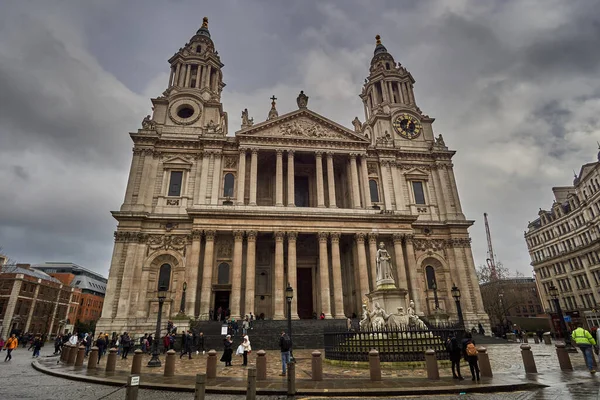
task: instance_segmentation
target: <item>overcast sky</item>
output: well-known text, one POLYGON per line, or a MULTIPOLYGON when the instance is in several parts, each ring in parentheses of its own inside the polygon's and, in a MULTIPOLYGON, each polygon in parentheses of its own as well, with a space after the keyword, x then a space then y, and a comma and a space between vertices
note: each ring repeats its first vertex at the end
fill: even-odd
POLYGON ((133 145, 127 133, 139 129, 142 118, 151 112, 149 98, 158 96, 166 88, 169 70, 167 60, 194 35, 206 15, 213 40, 224 64, 223 104, 229 115, 230 134, 239 127, 241 110, 246 107, 256 122, 266 119, 271 94, 277 95, 279 114, 295 109, 295 99, 300 89, 310 96, 309 108, 350 128, 355 115, 364 120, 362 103, 358 96, 374 50, 374 35, 381 34, 384 45, 414 76, 416 102, 424 112, 435 118, 434 132, 443 134, 447 146, 458 151, 453 161, 465 216, 476 221, 471 230, 476 265, 486 262, 486 242, 482 213, 488 212, 496 255, 508 268, 532 275, 523 234, 528 222, 536 218, 538 209, 551 207, 553 186, 569 185, 582 164, 596 160, 596 141, 600 139, 600 17, 597 0, 480 1, 476 0, 364 1, 279 1, 47 0, 39 1, 2 1, 0 16, 0 248, 19 262, 71 261, 107 275, 116 224, 110 213, 122 204, 133 145))

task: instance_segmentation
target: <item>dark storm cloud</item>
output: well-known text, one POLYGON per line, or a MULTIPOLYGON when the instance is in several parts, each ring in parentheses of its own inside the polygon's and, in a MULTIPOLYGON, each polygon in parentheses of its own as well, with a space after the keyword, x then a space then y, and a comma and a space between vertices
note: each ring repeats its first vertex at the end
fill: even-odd
POLYGON ((481 221, 483 212, 489 212, 497 257, 512 269, 530 272, 529 261, 522 235, 528 221, 535 218, 538 208, 552 205, 551 187, 571 183, 571 170, 595 158, 591 147, 599 138, 600 77, 599 20, 596 1, 525 0, 496 2, 427 0, 423 1, 221 1, 100 1, 51 0, 13 3, 4 7, 0 16, 0 143, 0 246, 18 260, 36 262, 54 259, 72 261, 107 273, 115 224, 109 213, 122 203, 131 154, 131 141, 126 133, 137 128, 143 116, 151 112, 148 97, 160 95, 168 80, 168 60, 195 32, 206 14, 213 39, 224 64, 224 108, 229 114, 230 135, 239 128, 241 110, 246 107, 257 122, 267 116, 270 95, 277 95, 280 114, 292 110, 300 89, 310 96, 309 107, 347 126, 356 115, 365 120, 358 96, 373 53, 375 34, 381 34, 390 53, 414 75, 417 102, 422 110, 436 119, 434 130, 443 134, 447 144, 458 151, 454 163, 465 215, 477 221, 471 232, 476 263, 485 260, 485 235, 481 221))

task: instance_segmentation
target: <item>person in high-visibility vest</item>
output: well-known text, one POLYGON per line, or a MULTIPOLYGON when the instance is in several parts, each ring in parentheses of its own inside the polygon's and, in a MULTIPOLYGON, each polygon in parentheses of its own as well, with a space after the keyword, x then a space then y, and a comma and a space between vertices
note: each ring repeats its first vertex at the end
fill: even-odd
POLYGON ((580 323, 577 323, 577 329, 574 330, 571 335, 573 340, 581 350, 584 356, 585 361, 589 370, 591 374, 597 373, 593 366, 593 355, 592 351, 595 344, 596 346, 596 341, 589 331, 583 328, 580 323))

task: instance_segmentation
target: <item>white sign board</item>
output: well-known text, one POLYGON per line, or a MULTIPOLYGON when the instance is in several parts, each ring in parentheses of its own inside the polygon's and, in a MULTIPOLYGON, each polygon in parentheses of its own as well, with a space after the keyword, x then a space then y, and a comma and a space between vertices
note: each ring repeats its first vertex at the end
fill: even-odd
POLYGON ((221 330, 221 334, 223 335, 227 335, 228 333, 228 326, 226 325, 222 325, 221 330))
POLYGON ((138 386, 139 384, 140 377, 138 376, 134 376, 132 377, 131 378, 131 386, 138 386))

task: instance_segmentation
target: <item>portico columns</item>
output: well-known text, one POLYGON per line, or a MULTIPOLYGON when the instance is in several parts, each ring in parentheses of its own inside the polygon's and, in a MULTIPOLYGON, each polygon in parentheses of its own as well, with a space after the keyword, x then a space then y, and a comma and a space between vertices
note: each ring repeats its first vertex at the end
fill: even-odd
POLYGON ((282 158, 283 150, 277 148, 276 153, 276 206, 283 206, 283 163, 282 158))
POLYGON ((369 233, 368 235, 369 245, 371 278, 371 287, 374 291, 377 287, 376 283, 377 279, 377 269, 376 265, 377 255, 377 235, 374 233, 369 233))
POLYGON ((418 294, 419 292, 418 287, 416 267, 416 263, 413 244, 414 235, 405 235, 406 248, 408 265, 407 271, 410 282, 410 290, 411 300, 413 300, 415 304, 415 312, 418 312, 421 306, 419 302, 418 294))
POLYGON ((357 245, 358 261, 358 265, 360 281, 357 286, 358 286, 360 291, 359 296, 362 305, 363 297, 370 292, 369 287, 369 282, 367 268, 367 261, 366 256, 365 245, 364 241, 367 234, 360 232, 355 235, 357 245))
POLYGON ((353 208, 361 208, 360 195, 357 166, 356 161, 357 154, 352 153, 350 156, 351 174, 352 188, 353 208))
POLYGON ((200 255, 202 232, 199 230, 191 230, 192 239, 191 252, 186 259, 187 263, 186 270, 186 281, 190 290, 186 292, 186 310, 188 315, 194 317, 199 316, 196 312, 196 302, 198 290, 198 284, 199 280, 198 278, 200 255))
POLYGON ((329 208, 337 208, 336 202, 335 187, 334 167, 333 162, 333 153, 329 152, 327 154, 327 164, 328 184, 329 204, 329 208))
POLYGON ((238 174, 237 181, 237 186, 236 205, 244 205, 245 183, 245 177, 246 155, 246 148, 240 148, 239 151, 238 174))
POLYGON ((407 281, 407 277, 402 246, 402 242, 403 234, 394 234, 393 236, 395 259, 396 257, 397 279, 398 279, 397 286, 400 289, 408 289, 407 281))
POLYGON ((322 152, 320 151, 315 152, 316 166, 316 170, 317 192, 317 206, 323 208, 321 207, 325 207, 324 198, 324 194, 322 160, 322 152))
POLYGON ((274 285, 274 319, 284 319, 284 303, 285 305, 283 280, 284 276, 284 259, 283 248, 284 232, 278 231, 275 234, 275 262, 274 285))
POLYGON ((200 318, 206 320, 209 318, 210 302, 211 301, 212 287, 213 262, 214 256, 214 242, 216 231, 205 231, 205 245, 202 282, 201 290, 200 313, 200 318))
POLYGON ((321 301, 321 312, 324 313, 326 318, 331 318, 330 294, 329 275, 329 268, 327 246, 328 232, 318 232, 319 246, 319 269, 320 285, 319 285, 321 301))
POLYGON ((254 307, 255 297, 255 276, 256 254, 256 241, 257 231, 247 231, 247 246, 246 269, 245 303, 244 314, 255 313, 254 307))
POLYGON ((343 292, 341 268, 340 251, 339 246, 340 232, 332 232, 330 235, 331 242, 333 286, 334 296, 334 318, 339 319, 345 319, 343 299, 343 292))
MULTIPOLYGON (((287 232, 288 248, 288 272, 287 281, 293 289, 296 294, 297 292, 297 259, 296 254, 297 232, 287 232)), ((297 300, 298 296, 296 295, 292 302, 291 307, 291 319, 299 319, 297 311, 297 300)))
POLYGON ((295 181, 294 183, 295 178, 294 163, 294 150, 288 150, 287 155, 288 166, 287 173, 288 174, 287 181, 287 207, 295 207, 295 191, 294 187, 295 181))
POLYGON ((257 189, 257 157, 258 149, 254 148, 251 151, 251 159, 250 182, 250 194, 249 205, 253 206, 257 205, 256 201, 257 189))
POLYGON ((365 208, 370 209, 372 206, 370 194, 369 182, 368 175, 368 171, 367 154, 361 156, 361 176, 363 184, 364 200, 365 208))
POLYGON ((231 299, 230 303, 231 317, 237 320, 241 317, 241 289, 242 269, 243 247, 243 231, 233 231, 234 239, 234 245, 232 269, 231 280, 231 299))

